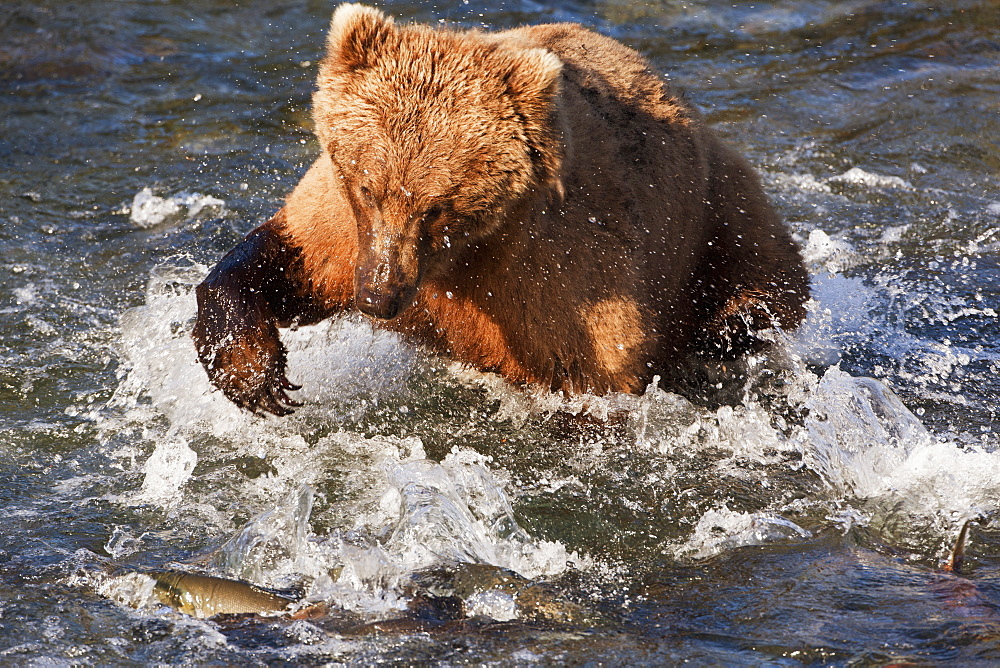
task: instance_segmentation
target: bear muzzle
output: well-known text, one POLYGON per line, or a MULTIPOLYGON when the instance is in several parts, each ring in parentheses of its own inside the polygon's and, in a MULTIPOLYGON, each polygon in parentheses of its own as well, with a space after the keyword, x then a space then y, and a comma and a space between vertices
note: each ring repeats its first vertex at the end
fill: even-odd
POLYGON ((404 279, 396 267, 381 262, 370 271, 363 266, 357 267, 355 275, 355 305, 364 314, 386 320, 394 318, 410 304, 416 292, 416 285, 404 279))
POLYGON ((419 252, 419 228, 387 224, 380 215, 367 222, 367 232, 359 235, 359 248, 354 271, 354 304, 363 314, 382 319, 392 319, 408 307, 415 297, 422 273, 419 252))
POLYGON ((398 315, 403 309, 406 300, 403 290, 389 293, 370 290, 365 285, 356 290, 355 303, 358 309, 364 314, 381 319, 391 319, 398 315))

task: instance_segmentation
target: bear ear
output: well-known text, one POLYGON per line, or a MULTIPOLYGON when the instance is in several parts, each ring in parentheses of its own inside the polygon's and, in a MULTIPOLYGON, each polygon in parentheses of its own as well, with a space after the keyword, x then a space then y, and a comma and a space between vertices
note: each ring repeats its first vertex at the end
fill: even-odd
POLYGON ((342 4, 335 11, 332 18, 327 40, 327 60, 335 62, 343 70, 351 70, 367 66, 374 62, 382 47, 393 33, 393 19, 388 17, 378 10, 358 4, 342 4))
POLYGON ((531 107, 551 105, 559 89, 559 82, 563 65, 561 60, 553 53, 541 48, 532 48, 518 52, 514 60, 514 66, 505 79, 511 95, 519 104, 531 107))
POLYGON ((505 78, 509 94, 517 113, 523 124, 528 146, 539 183, 546 188, 560 201, 564 196, 562 174, 569 137, 559 98, 563 62, 554 54, 542 48, 532 48, 516 53, 512 68, 505 78))

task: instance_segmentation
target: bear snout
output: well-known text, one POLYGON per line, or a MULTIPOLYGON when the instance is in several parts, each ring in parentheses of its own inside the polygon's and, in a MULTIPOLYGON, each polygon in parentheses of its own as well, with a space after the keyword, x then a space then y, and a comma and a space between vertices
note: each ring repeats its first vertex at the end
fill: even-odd
POLYGON ((374 266, 358 265, 355 275, 355 305, 363 313, 381 319, 391 319, 398 315, 412 299, 417 287, 409 283, 399 271, 399 267, 383 262, 374 266))
POLYGON ((422 271, 417 253, 417 244, 412 238, 415 234, 399 233, 392 227, 379 220, 377 225, 361 238, 368 242, 359 248, 354 274, 355 305, 363 313, 384 320, 392 319, 407 307, 416 293, 422 271))
POLYGON ((355 304, 359 310, 367 315, 381 319, 388 320, 393 318, 401 312, 406 292, 400 290, 388 292, 373 290, 366 286, 358 286, 355 297, 355 304))

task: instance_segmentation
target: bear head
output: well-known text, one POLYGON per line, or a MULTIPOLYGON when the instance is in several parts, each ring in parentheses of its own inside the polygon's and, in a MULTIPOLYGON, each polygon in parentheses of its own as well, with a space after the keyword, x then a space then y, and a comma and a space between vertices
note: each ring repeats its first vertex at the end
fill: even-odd
POLYGON ((315 132, 354 211, 357 229, 358 255, 355 270, 355 303, 361 311, 378 318, 392 318, 411 304, 421 281, 439 271, 464 248, 496 233, 531 198, 561 197, 565 123, 561 120, 559 100, 562 63, 553 53, 483 33, 418 26, 399 26, 381 12, 356 4, 341 5, 334 13, 314 99, 315 132))

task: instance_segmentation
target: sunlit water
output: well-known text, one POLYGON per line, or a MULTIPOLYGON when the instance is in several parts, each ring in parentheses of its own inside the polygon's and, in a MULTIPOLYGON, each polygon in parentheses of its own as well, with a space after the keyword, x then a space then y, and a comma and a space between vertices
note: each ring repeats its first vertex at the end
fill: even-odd
POLYGON ((750 157, 805 251, 815 293, 807 323, 757 360, 742 403, 711 410, 651 386, 644 395, 575 399, 516 389, 427 355, 351 316, 287 334, 292 380, 304 384, 305 407, 283 420, 249 417, 210 390, 188 335, 195 309, 192 290, 222 253, 274 210, 315 153, 307 107, 331 3, 293 2, 156 2, 4 3, 0 10, 0 333, 0 499, 0 663, 7 665, 335 663, 745 663, 820 664, 1000 661, 1000 540, 992 528, 1000 500, 998 262, 1000 255, 1000 5, 960 1, 935 10, 921 2, 518 2, 383 6, 400 18, 494 27, 558 20, 581 22, 637 47, 699 106, 722 135, 750 157), (309 615, 202 620, 162 606, 143 573, 163 567, 224 576, 297 593, 309 615), (975 518, 961 576, 940 570, 961 524, 975 518))

